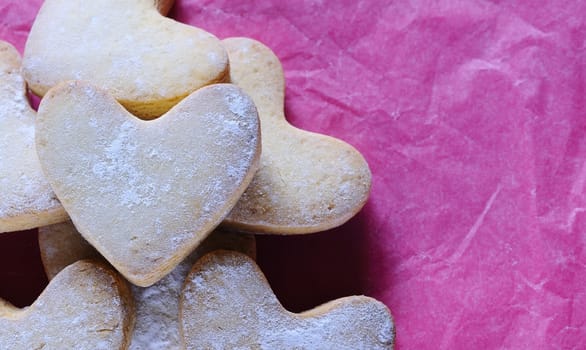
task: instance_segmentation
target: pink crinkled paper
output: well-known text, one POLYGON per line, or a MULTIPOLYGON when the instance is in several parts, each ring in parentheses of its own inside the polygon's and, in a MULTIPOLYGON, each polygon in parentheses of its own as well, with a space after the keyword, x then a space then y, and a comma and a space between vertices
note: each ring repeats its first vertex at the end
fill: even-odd
MULTIPOLYGON (((201 1, 178 0, 170 15, 178 20, 204 28, 220 37, 245 36, 260 40, 273 49, 282 61, 287 81, 286 117, 296 126, 343 139, 364 153, 373 173, 372 197, 359 215, 340 228, 323 233, 299 237, 262 236, 258 238, 259 261, 282 303, 295 312, 347 294, 365 294, 379 299, 391 308, 397 327, 397 349, 586 349, 586 340, 586 49, 586 1, 429 0, 307 1, 201 1)), ((18 297, 33 279, 41 289, 46 281, 40 274, 34 232, 0 235, 0 296, 21 304, 32 302, 18 297), (14 258, 30 255, 28 263, 15 264, 14 258), (28 252, 14 251, 18 245, 28 247, 28 252)), ((21 51, 41 1, 2 0, 0 7, 0 38, 14 44, 21 51)))

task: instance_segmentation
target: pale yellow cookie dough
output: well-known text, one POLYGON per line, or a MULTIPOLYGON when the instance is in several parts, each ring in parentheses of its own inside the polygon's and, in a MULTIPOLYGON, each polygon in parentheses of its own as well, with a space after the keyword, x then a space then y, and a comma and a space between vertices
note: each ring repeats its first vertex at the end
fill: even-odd
POLYGON ((252 97, 258 109, 262 127, 262 154, 260 168, 251 184, 224 223, 227 227, 251 232, 277 234, 303 234, 321 231, 341 225, 355 215, 363 206, 368 198, 371 182, 371 174, 367 163, 360 153, 347 143, 331 137, 301 130, 289 124, 284 117, 284 96, 285 82, 280 62, 270 49, 258 42, 245 38, 230 38, 222 41, 228 51, 231 65, 231 81, 240 87, 252 97))
POLYGON ((43 97, 49 89, 62 81, 73 80, 83 80, 107 90, 132 113, 146 119, 160 116, 183 98, 202 86, 225 81, 229 70, 227 55, 219 40, 211 34, 200 29, 177 22, 162 15, 159 11, 166 13, 172 5, 172 1, 134 0, 46 0, 40 10, 33 25, 26 44, 24 58, 24 76, 33 92, 43 97))
POLYGON ((134 311, 130 294, 126 281, 114 271, 104 265, 85 261, 79 261, 65 269, 53 279, 32 306, 20 310, 0 299, 0 348, 13 350, 52 349, 107 350, 118 349, 126 349, 134 322, 134 311))
MULTIPOLYGON (((195 251, 184 260, 168 275, 152 286, 144 288, 131 286, 136 312, 136 320, 134 329, 130 337, 130 343, 129 350, 183 350, 179 327, 179 301, 181 288, 188 273, 195 261, 208 252, 218 249, 228 249, 241 252, 253 258, 257 255, 254 235, 224 232, 216 230, 202 242, 195 251)), ((51 279, 66 266, 78 260, 100 256, 80 235, 71 222, 39 228, 39 246, 43 263, 47 276, 51 279)))
POLYGON ((41 169, 36 152, 34 138, 35 130, 34 126, 36 113, 30 106, 25 94, 26 90, 24 80, 20 73, 21 61, 20 56, 15 48, 6 42, 0 41, 0 232, 6 232, 24 230, 67 220, 67 215, 52 190, 41 169))
POLYGON ((66 82, 52 89, 41 102, 37 120, 36 144, 42 167, 55 192, 81 234, 119 271, 134 284, 145 287, 152 285, 174 269, 222 220, 231 209, 250 182, 258 167, 260 155, 260 128, 256 110, 251 100, 238 88, 229 84, 212 85, 198 90, 182 101, 162 117, 151 121, 140 120, 129 114, 106 92, 81 82, 66 82))
POLYGON ((353 296, 335 300, 308 311, 298 314, 289 312, 283 308, 271 290, 266 279, 254 261, 242 254, 224 251, 216 251, 205 256, 196 263, 187 278, 183 291, 180 308, 181 312, 180 317, 186 349, 317 349, 358 350, 393 349, 395 332, 393 319, 387 307, 382 303, 371 298, 363 296, 353 296))

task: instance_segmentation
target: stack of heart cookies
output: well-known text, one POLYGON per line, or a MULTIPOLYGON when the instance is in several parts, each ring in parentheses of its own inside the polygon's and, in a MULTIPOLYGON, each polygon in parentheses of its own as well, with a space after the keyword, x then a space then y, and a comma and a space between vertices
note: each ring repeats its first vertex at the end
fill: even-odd
POLYGON ((360 210, 369 196, 371 177, 367 162, 352 146, 334 138, 300 130, 287 123, 284 114, 284 77, 280 61, 269 48, 250 38, 230 38, 221 41, 211 34, 164 17, 173 4, 173 0, 45 0, 29 35, 22 61, 16 49, 4 42, 0 46, 0 233, 39 227, 39 247, 50 284, 31 307, 20 310, 0 300, 0 348, 17 349, 57 348, 100 349, 391 349, 394 343, 394 324, 386 305, 361 295, 336 300, 300 314, 289 313, 280 305, 256 263, 254 234, 294 235, 318 232, 342 225, 360 210), (26 86, 42 99, 36 114, 26 100, 26 86))

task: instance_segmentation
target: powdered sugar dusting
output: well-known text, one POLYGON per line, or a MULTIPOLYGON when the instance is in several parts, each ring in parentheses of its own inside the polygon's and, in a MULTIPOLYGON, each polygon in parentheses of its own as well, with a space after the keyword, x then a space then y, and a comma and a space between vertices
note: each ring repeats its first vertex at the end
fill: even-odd
POLYGON ((183 280, 190 266, 190 262, 183 262, 172 272, 160 281, 150 287, 145 288, 135 287, 132 288, 134 297, 136 301, 136 315, 137 319, 131 341, 129 349, 137 350, 156 349, 180 349, 180 342, 177 317, 179 310, 178 306, 179 294, 183 280))
MULTIPOLYGON (((138 143, 137 133, 138 129, 132 122, 126 121, 119 126, 118 129, 113 131, 114 138, 107 141, 104 149, 103 156, 97 159, 93 162, 92 173, 105 181, 113 181, 119 178, 124 178, 128 186, 122 189, 119 195, 121 205, 131 208, 137 205, 152 206, 155 199, 155 190, 160 187, 163 191, 171 186, 167 183, 161 184, 143 171, 136 162, 138 143)), ((157 155, 156 150, 151 150, 149 155, 153 157, 157 155)), ((96 126, 96 120, 92 117, 89 124, 96 126)), ((108 188, 101 188, 102 195, 111 189, 108 188)))
POLYGON ((162 115, 169 107, 166 102, 185 95, 222 78, 228 63, 225 51, 216 37, 198 28, 178 23, 162 16, 156 9, 156 1, 139 1, 101 0, 97 1, 75 0, 53 0, 44 2, 29 35, 25 52, 24 66, 30 81, 41 82, 35 86, 42 94, 59 82, 73 79, 87 81, 109 91, 119 99, 128 102, 128 107, 137 106, 137 110, 151 117, 162 115), (146 113, 146 109, 156 109, 155 114, 146 113))
POLYGON ((143 121, 130 116, 110 97, 84 83, 74 83, 41 102, 40 113, 43 117, 40 130, 43 142, 39 151, 52 184, 78 229, 116 268, 135 284, 145 286, 152 284, 172 270, 179 257, 186 256, 224 217, 248 184, 257 165, 260 147, 258 118, 253 107, 239 115, 230 111, 225 95, 242 93, 236 88, 226 84, 204 88, 186 98, 164 117, 151 121, 143 121))
POLYGON ((106 273, 104 269, 87 262, 78 262, 65 270, 52 281, 39 298, 30 308, 14 311, 12 317, 0 319, 0 343, 3 349, 21 350, 36 349, 101 349, 105 350, 122 348, 124 341, 124 329, 129 326, 126 305, 118 289, 118 282, 114 280, 113 273, 106 273))
POLYGON ((36 153, 34 140, 35 136, 34 122, 35 114, 28 104, 25 94, 25 83, 17 67, 9 67, 4 63, 0 72, 0 199, 0 232, 16 230, 22 230, 58 221, 66 216, 43 174, 36 153))
POLYGON ((188 278, 184 290, 182 305, 182 325, 188 348, 199 349, 247 349, 251 348, 268 349, 391 349, 394 341, 394 325, 389 312, 383 304, 367 297, 352 297, 339 299, 302 314, 293 314, 284 310, 275 297, 254 262, 240 255, 233 253, 216 253, 206 257, 188 278))
POLYGON ((178 350, 183 348, 180 334, 179 313, 179 304, 181 289, 187 275, 194 262, 207 252, 217 249, 232 249, 251 255, 255 250, 254 236, 233 233, 215 232, 210 236, 191 254, 168 275, 160 281, 153 285, 145 288, 137 287, 132 288, 136 306, 136 323, 129 350, 156 350, 161 349, 178 350))
MULTIPOLYGON (((371 176, 367 163, 358 151, 348 144, 324 135, 306 132, 293 127, 286 121, 283 108, 285 82, 280 62, 269 48, 251 39, 231 38, 223 41, 229 53, 231 67, 230 74, 233 81, 251 97, 257 105, 262 123, 262 153, 260 170, 227 219, 228 223, 238 229, 284 234, 317 232, 341 225, 359 211, 366 201, 370 190, 371 176)), ((239 102, 232 102, 234 110, 238 110, 239 102)))
POLYGON ((238 116, 242 117, 250 113, 250 110, 254 108, 254 106, 249 98, 247 98, 241 94, 234 92, 226 94, 226 98, 230 111, 238 116))
POLYGON ((3 113, 1 118, 6 118, 10 117, 14 118, 18 118, 26 114, 30 108, 25 96, 25 84, 24 79, 20 74, 16 68, 12 70, 4 71, 0 71, 0 80, 3 84, 0 88, 0 101, 2 101, 3 113))
MULTIPOLYGON (((130 350, 182 349, 179 328, 179 300, 182 285, 193 263, 205 253, 220 248, 238 250, 254 257, 255 249, 255 241, 252 235, 222 232, 217 231, 212 234, 192 253, 167 276, 152 286, 144 288, 133 286, 132 291, 134 298, 136 310, 136 321, 134 330, 131 337, 130 350)), ((96 256, 97 254, 78 233, 71 222, 46 227, 39 231, 39 245, 45 268, 50 279, 67 265, 78 260, 96 256)))

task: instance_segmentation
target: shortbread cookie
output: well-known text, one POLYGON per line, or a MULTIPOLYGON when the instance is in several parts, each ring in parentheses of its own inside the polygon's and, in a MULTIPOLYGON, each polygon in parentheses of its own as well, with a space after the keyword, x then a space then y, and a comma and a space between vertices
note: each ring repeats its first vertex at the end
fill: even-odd
POLYGON ((52 190, 42 172, 35 149, 34 136, 35 111, 31 108, 25 95, 26 90, 24 80, 20 73, 21 59, 16 49, 6 42, 0 41, 0 232, 4 232, 24 230, 67 220, 67 215, 52 190))
POLYGON ((244 255, 235 252, 217 251, 205 256, 196 263, 187 278, 183 291, 180 308, 180 316, 182 332, 187 349, 382 349, 393 349, 395 333, 393 320, 389 311, 385 305, 371 298, 363 296, 355 296, 338 299, 308 311, 298 314, 290 313, 282 307, 270 288, 263 274, 253 261, 244 255))
POLYGON ((174 1, 166 0, 46 0, 40 10, 33 25, 26 44, 24 59, 24 76, 33 92, 43 97, 49 89, 60 82, 70 80, 83 80, 107 90, 132 113, 147 120, 163 114, 184 97, 202 86, 225 81, 229 70, 227 55, 219 40, 211 34, 200 29, 177 22, 162 15, 157 9, 167 12, 174 1))
POLYGON ((67 266, 77 261, 86 259, 97 260, 101 260, 105 263, 107 262, 79 233, 71 221, 65 222, 38 228, 38 241, 40 254, 45 272, 49 280, 53 279, 57 274, 67 266))
POLYGON ((32 306, 22 309, 18 309, 0 300, 0 348, 13 350, 48 349, 73 349, 96 350, 126 349, 134 320, 134 312, 127 284, 117 273, 103 265, 85 261, 80 261, 68 267, 53 279, 32 306))
POLYGON ((229 55, 231 68, 230 75, 232 81, 252 97, 258 109, 262 125, 262 149, 261 165, 251 184, 225 221, 225 225, 237 229, 261 233, 300 234, 321 231, 341 225, 357 213, 366 202, 370 189, 371 175, 368 165, 360 153, 347 143, 328 136, 312 133, 295 128, 287 122, 284 116, 284 77, 280 62, 270 49, 258 42, 244 38, 231 38, 223 41, 229 55))
MULTIPOLYGON (((228 249, 242 252, 254 258, 256 254, 255 240, 253 235, 230 233, 216 230, 203 241, 201 245, 182 262, 168 275, 154 285, 144 288, 131 286, 136 308, 136 322, 130 341, 130 350, 153 350, 164 349, 168 350, 183 349, 179 329, 179 298, 182 285, 190 269, 198 258, 211 251, 218 249, 228 249)), ((99 255, 96 251, 84 240, 71 223, 71 222, 39 228, 39 244, 42 260, 49 279, 53 278, 64 267, 78 260, 99 255)))
POLYGON ((79 231, 115 268, 136 285, 148 286, 159 280, 176 266, 219 224, 236 202, 250 182, 258 166, 260 154, 260 134, 258 117, 252 101, 234 85, 220 84, 202 88, 183 100, 164 116, 151 122, 135 118, 104 91, 80 82, 68 82, 59 85, 50 91, 40 104, 37 122, 36 142, 41 165, 55 192, 79 231))
MULTIPOLYGON (((49 280, 53 279, 57 274, 67 266, 77 261, 86 259, 99 260, 103 258, 81 235, 70 220, 62 223, 40 227, 38 231, 38 241, 41 258, 45 272, 49 280)), ((256 247, 254 235, 242 233, 237 233, 216 229, 179 265, 166 277, 156 284, 160 284, 176 271, 180 270, 180 266, 185 266, 186 272, 198 258, 211 251, 221 249, 236 250, 256 259, 256 247)), ((185 272, 180 279, 185 279, 185 272)), ((108 262, 104 259, 103 262, 108 262)), ((136 287, 142 289, 146 288, 136 287)))

